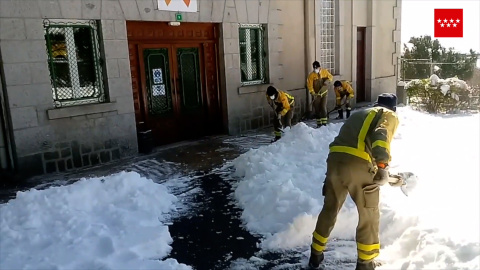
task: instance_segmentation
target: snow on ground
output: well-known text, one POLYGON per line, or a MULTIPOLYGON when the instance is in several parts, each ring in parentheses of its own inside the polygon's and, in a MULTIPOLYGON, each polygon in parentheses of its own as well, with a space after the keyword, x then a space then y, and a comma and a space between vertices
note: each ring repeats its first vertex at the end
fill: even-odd
MULTIPOLYGON (((479 143, 480 115, 434 116, 414 111, 407 107, 398 108, 400 124, 391 146, 392 155, 391 172, 413 171, 421 180, 414 192, 407 197, 397 188, 386 185, 381 188, 381 223, 380 234, 382 247, 380 259, 387 263, 379 269, 480 269, 479 230, 480 226, 479 143)), ((328 147, 343 123, 330 124, 325 128, 313 129, 301 122, 285 133, 281 141, 246 152, 232 162, 236 169, 235 175, 243 178, 236 187, 235 197, 243 211, 242 218, 250 231, 265 236, 261 245, 262 250, 274 252, 300 248, 307 256, 317 216, 323 204, 322 187, 325 176, 328 147)), ((356 259, 356 244, 346 245, 344 240, 353 241, 358 218, 354 203, 349 196, 341 211, 327 247, 326 259, 353 263, 356 259)))
POLYGON ((18 193, 16 198, 0 206, 0 269, 192 269, 172 259, 161 260, 170 253, 172 239, 164 220, 166 215, 174 209, 177 198, 168 192, 166 187, 143 177, 134 172, 121 172, 107 177, 84 179, 67 186, 53 187, 43 190, 34 189, 18 193))

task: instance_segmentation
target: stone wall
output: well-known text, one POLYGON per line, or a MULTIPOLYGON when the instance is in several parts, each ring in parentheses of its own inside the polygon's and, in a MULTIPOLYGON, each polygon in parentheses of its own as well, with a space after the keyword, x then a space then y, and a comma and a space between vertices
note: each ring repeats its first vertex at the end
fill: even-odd
POLYGON ((136 133, 126 33, 125 20, 119 1, 59 1, 1 0, 0 5, 0 45, 2 54, 9 108, 11 112, 13 135, 19 170, 31 174, 59 171, 86 166, 137 153, 136 133), (100 21, 103 38, 102 44, 105 56, 105 84, 109 99, 107 103, 55 108, 53 105, 52 90, 47 60, 47 54, 43 23, 44 19, 71 21, 79 19, 92 19, 100 21), (83 156, 78 161, 78 154, 82 155, 81 147, 97 147, 87 158, 83 156), (115 146, 105 142, 114 141, 115 146), (69 151, 71 156, 65 156, 69 151))
MULTIPOLYGON (((228 129, 230 134, 239 134, 248 130, 271 125, 271 110, 265 99, 265 91, 270 84, 280 89, 288 91, 296 97, 296 104, 301 104, 306 97, 305 86, 306 77, 305 68, 305 46, 303 26, 304 19, 303 10, 303 1, 279 0, 275 1, 263 0, 249 0, 245 1, 226 1, 222 21, 222 27, 224 47, 223 53, 224 57, 226 98, 228 103, 228 129), (239 34, 238 23, 258 23, 267 25, 268 47, 268 84, 245 86, 241 85, 240 73, 239 34)), ((295 110, 302 110, 305 106, 298 105, 295 110)))
POLYGON ((77 141, 57 143, 54 151, 46 152, 43 153, 44 169, 47 173, 56 172, 62 172, 71 169, 97 165, 103 163, 107 163, 113 160, 119 159, 121 155, 121 151, 118 140, 108 140, 104 142, 97 142, 90 144, 82 144, 77 141))

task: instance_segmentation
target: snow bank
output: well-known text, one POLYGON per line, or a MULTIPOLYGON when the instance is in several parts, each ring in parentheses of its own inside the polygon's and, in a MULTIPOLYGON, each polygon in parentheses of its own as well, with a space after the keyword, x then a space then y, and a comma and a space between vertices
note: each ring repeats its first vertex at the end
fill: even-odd
POLYGON ((0 269, 192 269, 172 259, 160 260, 170 253, 172 239, 166 226, 162 224, 164 215, 174 209, 176 197, 170 194, 164 186, 142 177, 136 172, 122 172, 103 178, 83 179, 69 186, 54 187, 44 190, 33 190, 18 193, 17 198, 0 207, 0 269))
MULTIPOLYGON (((391 172, 411 171, 415 173, 421 181, 413 194, 406 198, 397 187, 383 186, 381 194, 381 236, 382 250, 380 258, 388 262, 383 269, 444 269, 448 267, 467 269, 479 269, 480 249, 478 244, 480 223, 479 182, 479 116, 439 117, 424 114, 406 107, 397 109, 401 123, 391 147, 393 158, 391 165, 391 172)), ((328 146, 340 129, 341 124, 329 124, 326 128, 312 129, 300 122, 286 133, 281 141, 245 153, 233 161, 237 175, 243 178, 234 192, 240 206, 244 209, 242 216, 248 230, 265 235, 261 247, 265 250, 279 250, 297 247, 308 247, 318 214, 323 204, 321 189, 325 177, 328 146)), ((341 210, 331 238, 354 240, 358 216, 353 200, 349 197, 341 210)), ((352 259, 356 259, 356 251, 353 244, 351 252, 352 259)), ((327 256, 336 256, 332 250, 327 256)), ((333 241, 328 245, 335 248, 333 241)))

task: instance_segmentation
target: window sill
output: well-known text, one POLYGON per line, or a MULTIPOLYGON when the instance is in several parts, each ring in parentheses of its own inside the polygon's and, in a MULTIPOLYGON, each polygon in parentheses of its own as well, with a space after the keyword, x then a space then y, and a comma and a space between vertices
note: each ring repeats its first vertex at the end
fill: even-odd
POLYGON ((245 94, 260 92, 265 92, 267 87, 273 85, 269 83, 264 83, 262 84, 248 85, 242 86, 238 88, 238 95, 245 94))
POLYGON ((68 118, 78 116, 83 116, 91 114, 103 113, 117 111, 116 103, 99 103, 95 104, 91 104, 60 108, 47 110, 48 119, 51 120, 64 118, 68 118))

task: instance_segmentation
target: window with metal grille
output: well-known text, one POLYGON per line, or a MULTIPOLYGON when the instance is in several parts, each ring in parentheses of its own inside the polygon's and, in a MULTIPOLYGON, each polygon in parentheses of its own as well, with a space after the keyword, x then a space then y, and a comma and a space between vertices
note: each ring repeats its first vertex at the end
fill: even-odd
POLYGON ((104 90, 102 61, 100 56, 99 37, 99 24, 96 20, 84 21, 77 21, 69 23, 61 22, 61 23, 44 20, 44 25, 49 67, 51 78, 53 99, 55 107, 60 107, 93 103, 100 103, 106 101, 104 90))
POLYGON ((322 67, 330 71, 330 73, 335 74, 335 0, 322 0, 320 4, 320 21, 319 25, 320 43, 320 63, 322 67))
POLYGON ((243 85, 249 85, 266 83, 267 81, 266 47, 265 36, 265 29, 263 25, 259 24, 239 24, 239 35, 240 57, 241 81, 243 85))

